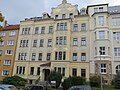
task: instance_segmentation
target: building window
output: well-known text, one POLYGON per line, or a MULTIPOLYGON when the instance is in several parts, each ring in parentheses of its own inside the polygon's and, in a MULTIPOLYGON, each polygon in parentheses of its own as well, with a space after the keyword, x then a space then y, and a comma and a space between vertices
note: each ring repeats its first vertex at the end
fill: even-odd
POLYGON ((40 75, 40 67, 37 67, 37 75, 40 75))
POLYGON ((86 23, 82 23, 81 25, 81 29, 82 31, 86 31, 86 23))
POLYGON ((41 39, 40 42, 40 47, 43 47, 44 39, 41 39))
POLYGON ((26 28, 23 28, 22 31, 22 35, 26 35, 30 34, 30 27, 26 28))
POLYGON ((35 60, 36 56, 36 53, 32 53, 32 60, 35 60))
POLYGON ((9 70, 3 70, 2 72, 2 76, 8 76, 9 74, 9 70))
POLYGON ((14 45, 14 40, 9 40, 7 43, 8 46, 10 46, 14 45))
POLYGON ((57 73, 58 72, 63 76, 65 76, 65 68, 63 67, 54 67, 54 69, 57 73))
POLYGON ((49 26, 49 33, 53 33, 53 26, 49 26))
POLYGON ((33 45, 33 47, 37 47, 37 40, 34 40, 33 45))
POLYGON ((82 37, 81 40, 81 45, 84 46, 86 45, 86 37, 82 37))
POLYGON ((86 69, 81 69, 81 77, 86 77, 86 69))
POLYGON ((116 74, 119 73, 120 73, 120 65, 116 66, 116 74))
POLYGON ((13 50, 6 50, 6 55, 12 55, 13 54, 13 50))
POLYGON ((45 14, 43 14, 43 19, 46 19, 47 17, 47 15, 45 14))
POLYGON ((17 66, 16 70, 16 74, 25 74, 25 67, 23 66, 17 66))
POLYGON ((16 31, 10 31, 9 34, 9 36, 15 36, 16 35, 16 31))
POLYGON ((73 38, 73 45, 76 46, 78 45, 78 38, 73 38))
POLYGON ((66 17, 66 15, 64 14, 62 14, 62 19, 65 19, 66 17))
POLYGON ((41 30, 41 34, 45 34, 45 27, 42 27, 41 30))
POLYGON ((39 27, 35 27, 35 34, 38 34, 39 30, 39 27))
POLYGON ((98 12, 98 8, 94 8, 94 12, 98 12))
POLYGON ((47 53, 47 61, 50 61, 51 57, 51 53, 47 53))
POLYGON ((97 47, 95 47, 95 55, 97 55, 97 47))
POLYGON ((28 47, 28 40, 21 40, 20 43, 20 47, 28 47))
POLYGON ((105 31, 99 31, 99 39, 105 39, 105 31))
POLYGON ((51 47, 52 45, 52 39, 48 39, 48 47, 51 47))
POLYGON ((72 76, 77 76, 77 70, 78 69, 74 68, 72 70, 72 76))
POLYGON ((67 23, 66 22, 64 23, 57 23, 57 30, 67 30, 67 23))
POLYGON ((18 56, 18 60, 26 60, 27 54, 28 53, 19 53, 18 56))
POLYGON ((34 75, 34 67, 31 67, 30 70, 30 75, 34 75))
POLYGON ((74 24, 74 31, 78 31, 78 24, 74 24))
POLYGON ((104 16, 98 16, 99 21, 99 25, 102 25, 103 27, 104 23, 104 16))
POLYGON ((114 55, 116 56, 120 56, 120 48, 114 48, 114 55))
POLYGON ((103 7, 99 7, 99 12, 103 12, 103 7))
POLYGON ((7 34, 4 32, 0 32, 0 36, 5 36, 7 34))
POLYGON ((58 19, 58 15, 55 15, 55 19, 58 19))
POLYGON ((77 53, 73 53, 73 61, 77 61, 78 55, 77 57, 77 53))
POLYGON ((100 51, 100 55, 105 55, 105 47, 100 47, 101 53, 100 51))
POLYGON ((2 56, 2 50, 0 50, 0 56, 2 56))
POLYGON ((96 26, 96 18, 94 18, 94 26, 96 26))
POLYGON ((4 45, 4 41, 2 39, 0 42, 0 46, 3 46, 4 45))
POLYGON ((120 17, 115 17, 113 18, 112 19, 112 26, 120 26, 120 17))
POLYGON ((102 74, 106 74, 107 73, 106 69, 107 70, 106 64, 101 64, 101 72, 102 74))
POLYGON ((59 45, 57 44, 62 45, 66 45, 66 36, 62 36, 60 37, 56 37, 56 45, 59 45))
POLYGON ((4 65, 11 65, 11 60, 4 60, 4 65))
POLYGON ((81 53, 81 61, 86 61, 86 53, 81 53))
POLYGON ((66 52, 60 52, 62 51, 58 52, 55 52, 55 60, 65 60, 66 58, 66 52))
POLYGON ((42 53, 39 53, 38 60, 42 60, 42 53))
POLYGON ((120 32, 113 32, 114 40, 120 40, 120 32))
POLYGON ((70 13, 69 15, 69 19, 70 17, 72 20, 73 16, 73 13, 70 13))

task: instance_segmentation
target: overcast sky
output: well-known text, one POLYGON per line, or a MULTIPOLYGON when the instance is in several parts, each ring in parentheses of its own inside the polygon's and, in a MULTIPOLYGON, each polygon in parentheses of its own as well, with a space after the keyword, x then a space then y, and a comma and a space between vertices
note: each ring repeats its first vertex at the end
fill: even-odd
MULTIPOLYGON (((19 24, 21 20, 24 20, 24 18, 28 18, 37 16, 41 16, 43 12, 48 12, 50 15, 51 11, 52 6, 53 7, 57 7, 57 5, 61 4, 62 0, 0 0, 0 10, 3 14, 4 15, 6 20, 7 20, 9 24, 19 24)), ((98 4, 102 4, 109 3, 109 6, 120 5, 120 0, 67 0, 69 4, 70 3, 74 5, 76 4, 78 5, 78 9, 82 8, 83 7, 87 7, 89 5, 98 4)))

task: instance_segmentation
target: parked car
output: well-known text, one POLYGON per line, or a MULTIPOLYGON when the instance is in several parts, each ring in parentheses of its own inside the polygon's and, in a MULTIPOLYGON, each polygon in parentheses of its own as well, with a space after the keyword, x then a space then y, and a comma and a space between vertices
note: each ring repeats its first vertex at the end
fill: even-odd
POLYGON ((0 85, 0 90, 17 90, 17 88, 13 85, 1 84, 0 85))
POLYGON ((47 88, 39 85, 34 85, 30 86, 28 86, 23 90, 47 90, 47 88))
POLYGON ((73 86, 67 90, 92 90, 90 86, 86 85, 80 85, 78 86, 73 86))

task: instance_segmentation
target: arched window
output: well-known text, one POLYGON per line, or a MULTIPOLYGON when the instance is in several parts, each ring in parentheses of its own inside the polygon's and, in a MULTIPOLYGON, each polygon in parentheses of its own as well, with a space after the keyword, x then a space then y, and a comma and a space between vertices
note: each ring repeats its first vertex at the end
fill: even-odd
POLYGON ((116 73, 120 72, 120 65, 119 65, 117 66, 116 67, 116 73))

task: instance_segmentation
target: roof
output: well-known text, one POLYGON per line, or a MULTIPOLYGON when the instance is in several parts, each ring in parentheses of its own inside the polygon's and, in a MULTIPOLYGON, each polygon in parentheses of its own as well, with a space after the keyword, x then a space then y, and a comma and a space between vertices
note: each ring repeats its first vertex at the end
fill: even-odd
POLYGON ((42 67, 47 67, 45 66, 50 67, 51 66, 51 62, 43 64, 39 65, 42 67))
POLYGON ((18 24, 14 25, 10 25, 3 27, 3 30, 15 30, 20 28, 20 25, 18 24))
POLYGON ((120 13, 120 6, 110 6, 109 8, 108 6, 108 11, 110 14, 115 13, 120 13))

